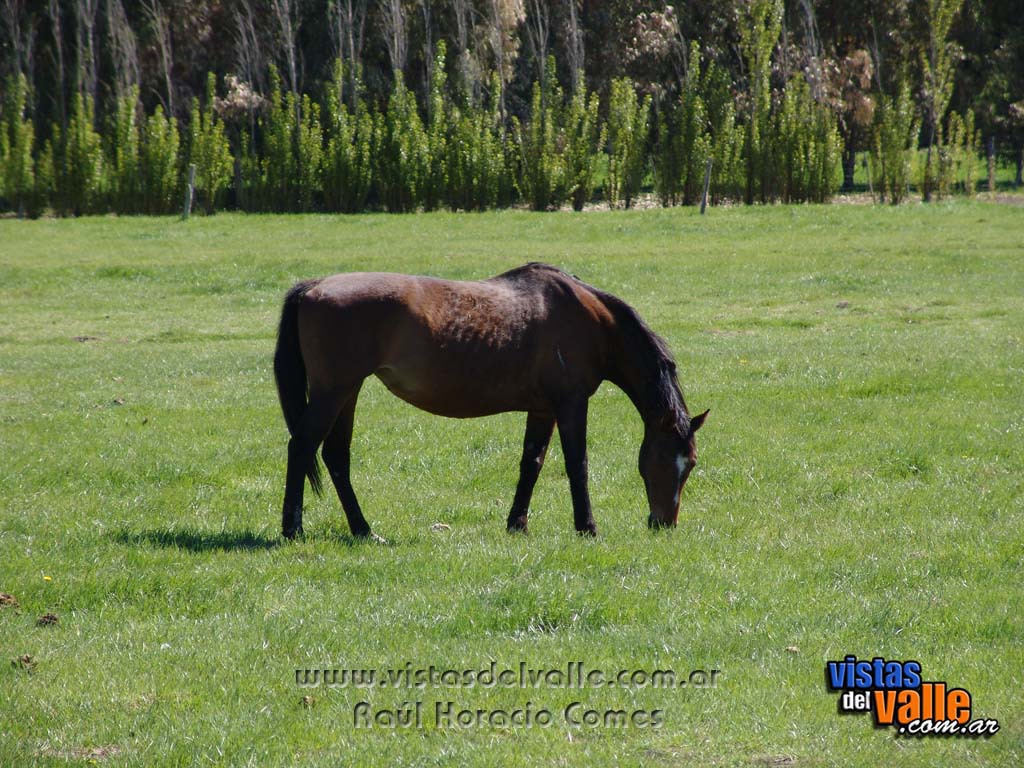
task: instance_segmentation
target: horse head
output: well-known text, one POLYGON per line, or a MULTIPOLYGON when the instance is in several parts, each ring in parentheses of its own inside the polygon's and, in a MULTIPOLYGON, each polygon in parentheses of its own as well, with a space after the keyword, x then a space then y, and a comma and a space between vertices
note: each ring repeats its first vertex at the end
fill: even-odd
POLYGON ((690 419, 685 430, 658 423, 649 423, 645 429, 645 436, 640 448, 639 461, 639 470, 644 482, 650 509, 648 524, 650 528, 674 527, 677 522, 679 505, 682 489, 697 460, 697 454, 695 434, 704 422, 709 411, 690 419))

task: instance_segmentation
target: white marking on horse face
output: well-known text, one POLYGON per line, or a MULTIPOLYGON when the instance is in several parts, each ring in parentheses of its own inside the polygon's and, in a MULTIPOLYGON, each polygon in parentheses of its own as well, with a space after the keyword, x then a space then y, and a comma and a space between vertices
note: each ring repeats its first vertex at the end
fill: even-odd
MULTIPOLYGON (((677 482, 681 481, 687 465, 688 459, 685 453, 681 453, 677 455, 675 464, 677 468, 677 482)), ((682 487, 680 483, 677 487, 673 495, 673 509, 678 508, 682 487)))

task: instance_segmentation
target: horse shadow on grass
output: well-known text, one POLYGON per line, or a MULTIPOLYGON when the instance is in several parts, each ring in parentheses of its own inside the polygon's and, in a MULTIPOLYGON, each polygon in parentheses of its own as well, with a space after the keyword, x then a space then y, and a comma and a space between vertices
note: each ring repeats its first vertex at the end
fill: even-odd
MULTIPOLYGON (((193 528, 175 529, 151 529, 139 531, 123 529, 114 533, 112 537, 117 543, 125 545, 180 549, 194 553, 246 551, 268 551, 293 543, 277 535, 267 535, 262 532, 255 532, 250 529, 211 531, 198 530, 193 528)), ((349 547, 358 547, 373 543, 344 532, 328 530, 323 535, 302 537, 299 541, 325 539, 349 547)))
POLYGON ((117 532, 112 536, 117 543, 134 546, 143 545, 164 548, 174 548, 197 553, 217 551, 267 551, 281 546, 282 540, 276 536, 272 537, 248 529, 236 530, 206 531, 188 528, 181 529, 152 529, 139 531, 123 530, 117 532))

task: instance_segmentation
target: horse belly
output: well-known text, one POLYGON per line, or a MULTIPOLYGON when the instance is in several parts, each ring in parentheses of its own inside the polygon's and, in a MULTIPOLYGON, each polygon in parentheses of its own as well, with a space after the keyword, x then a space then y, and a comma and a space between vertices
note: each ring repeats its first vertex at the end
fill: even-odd
POLYGON ((443 354, 428 359, 386 364, 376 370, 376 375, 393 394, 418 408, 439 415, 458 418, 479 417, 503 412, 533 410, 543 405, 521 372, 508 365, 488 366, 478 359, 469 371, 443 354))

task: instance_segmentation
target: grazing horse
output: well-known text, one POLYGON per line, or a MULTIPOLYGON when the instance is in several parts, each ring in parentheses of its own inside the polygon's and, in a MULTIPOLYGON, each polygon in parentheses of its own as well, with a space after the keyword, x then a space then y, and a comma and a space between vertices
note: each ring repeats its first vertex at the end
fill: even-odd
POLYGON ((676 525, 681 490, 696 461, 695 435, 708 413, 690 418, 676 378, 676 366, 666 345, 625 302, 549 265, 531 263, 486 280, 465 282, 387 273, 351 273, 297 283, 285 297, 274 360, 274 371, 282 409, 290 435, 282 524, 283 535, 289 539, 302 532, 302 504, 306 476, 318 495, 322 490, 316 452, 322 442, 322 455, 354 536, 373 537, 350 482, 350 447, 357 396, 365 378, 375 374, 391 392, 412 405, 435 414, 459 418, 484 416, 509 411, 525 411, 527 416, 519 478, 507 523, 508 531, 527 531, 528 506, 556 423, 569 480, 576 531, 596 535, 588 492, 586 437, 588 400, 604 379, 623 389, 643 418, 645 432, 638 460, 650 508, 648 523, 652 528, 676 525))

